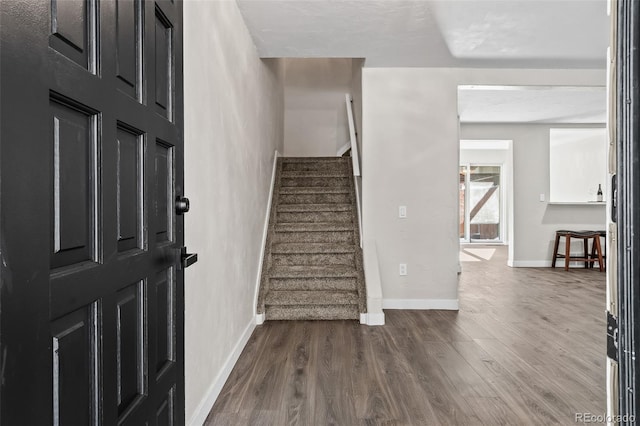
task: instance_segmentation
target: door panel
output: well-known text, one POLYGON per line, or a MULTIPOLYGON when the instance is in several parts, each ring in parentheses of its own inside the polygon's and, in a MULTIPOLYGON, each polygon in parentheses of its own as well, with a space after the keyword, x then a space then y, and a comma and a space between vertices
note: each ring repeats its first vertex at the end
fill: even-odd
POLYGON ((117 131, 117 183, 117 233, 118 243, 117 248, 120 253, 138 249, 144 249, 145 233, 145 207, 144 203, 145 195, 144 176, 145 166, 144 157, 145 151, 144 136, 135 130, 129 129, 119 123, 117 131))
POLYGON ((49 43, 51 47, 71 60, 90 71, 95 73, 95 53, 97 49, 97 10, 96 1, 70 0, 50 0, 50 13, 51 21, 49 43))
POLYGON ((0 424, 184 424, 184 276, 180 264, 180 248, 183 244, 183 218, 175 214, 175 197, 183 195, 182 36, 182 2, 130 0, 53 0, 49 2, 0 2, 0 80, 2 87, 0 126, 0 214, 1 233, 0 330, 4 375, 0 389, 0 424))
POLYGON ((155 363, 156 374, 161 375, 163 371, 169 369, 171 365, 175 360, 175 306, 176 302, 175 297, 175 288, 174 269, 170 268, 157 274, 155 284, 155 295, 157 320, 155 322, 155 345, 156 365, 155 363))
POLYGON ((55 268, 72 265, 85 261, 97 261, 96 241, 97 203, 99 195, 96 191, 97 163, 96 155, 97 151, 96 117, 88 108, 68 103, 64 104, 58 100, 51 100, 52 122, 53 174, 53 247, 51 267, 55 268))
POLYGON ((52 323, 53 395, 53 425, 76 424, 88 424, 95 423, 98 415, 99 374, 98 369, 99 352, 98 341, 97 304, 95 303, 68 314, 52 323))
POLYGON ((116 63, 116 74, 118 78, 118 88, 131 97, 139 101, 141 100, 142 62, 142 47, 143 43, 142 34, 142 30, 143 2, 139 0, 117 0, 115 5, 116 9, 116 50, 117 54, 116 63))
POLYGON ((174 422, 175 416, 174 412, 175 408, 175 388, 172 387, 169 391, 164 399, 162 400, 156 413, 156 421, 158 426, 171 426, 175 424, 174 422))
POLYGON ((173 190, 173 172, 174 168, 173 153, 173 148, 163 141, 157 140, 155 150, 155 175, 156 179, 155 190, 155 218, 156 244, 159 244, 173 241, 172 228, 174 210, 173 205, 174 201, 173 190))
POLYGON ((145 343, 145 317, 146 309, 144 285, 144 280, 119 290, 116 303, 117 315, 117 378, 118 414, 120 415, 144 398, 146 391, 146 365, 147 357, 145 343))
POLYGON ((171 104, 172 98, 171 93, 172 89, 173 37, 173 29, 169 20, 160 8, 156 8, 155 13, 155 96, 156 110, 163 116, 171 120, 172 118, 172 111, 171 104))

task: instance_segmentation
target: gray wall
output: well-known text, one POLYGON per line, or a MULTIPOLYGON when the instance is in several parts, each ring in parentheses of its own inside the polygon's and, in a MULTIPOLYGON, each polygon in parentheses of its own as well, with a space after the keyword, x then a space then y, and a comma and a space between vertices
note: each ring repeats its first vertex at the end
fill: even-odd
POLYGON ((185 154, 185 194, 191 199, 192 209, 186 216, 186 243, 191 251, 198 253, 200 261, 185 271, 186 313, 186 418, 188 424, 203 420, 213 403, 212 397, 222 384, 232 365, 230 361, 242 349, 243 341, 254 326, 254 299, 266 208, 275 150, 283 151, 283 94, 282 71, 278 60, 260 60, 235 2, 199 2, 184 2, 185 154))
POLYGON ((335 156, 338 149, 349 141, 345 101, 345 93, 351 92, 352 71, 350 58, 311 58, 309 59, 285 59, 285 87, 284 152, 285 156, 335 156))

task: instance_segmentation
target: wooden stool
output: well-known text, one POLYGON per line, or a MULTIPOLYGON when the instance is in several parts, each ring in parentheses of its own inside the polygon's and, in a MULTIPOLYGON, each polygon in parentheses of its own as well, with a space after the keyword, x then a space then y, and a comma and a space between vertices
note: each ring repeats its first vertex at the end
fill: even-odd
POLYGON ((585 268, 589 268, 589 264, 598 261, 601 273, 604 269, 604 265, 600 241, 600 231, 581 231, 559 230, 556 234, 552 264, 555 269, 556 260, 559 258, 565 258, 565 271, 569 271, 569 265, 570 261, 581 261, 585 262, 585 268), (583 239, 584 249, 584 253, 583 257, 572 257, 570 253, 571 239, 583 239), (565 249, 564 253, 558 253, 559 244, 561 236, 565 238, 565 249), (591 254, 589 251, 589 239, 593 239, 593 248, 591 254))
MULTIPOLYGON (((605 239, 605 244, 601 246, 602 252, 603 267, 606 269, 606 241, 607 243, 606 237, 607 235, 605 230, 599 230, 594 232, 599 233, 599 237, 601 237, 605 239)), ((592 246, 591 257, 595 258, 596 245, 595 242, 592 246)), ((593 263, 591 263, 590 267, 593 267, 593 263)))

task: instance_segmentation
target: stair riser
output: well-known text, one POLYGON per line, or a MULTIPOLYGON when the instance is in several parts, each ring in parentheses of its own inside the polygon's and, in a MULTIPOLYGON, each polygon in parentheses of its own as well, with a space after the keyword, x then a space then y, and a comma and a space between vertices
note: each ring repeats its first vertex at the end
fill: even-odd
POLYGON ((336 194, 328 193, 321 193, 319 194, 279 194, 279 204, 329 204, 336 203, 343 204, 351 202, 349 193, 340 193, 336 194))
POLYGON ((320 222, 345 222, 349 223, 352 222, 352 212, 279 212, 277 215, 277 223, 290 223, 313 222, 311 223, 320 222))
POLYGON ((334 172, 346 174, 350 172, 349 171, 348 164, 344 162, 321 162, 317 163, 301 162, 285 162, 282 169, 284 172, 291 171, 307 171, 311 172, 315 171, 324 172, 334 172))
POLYGON ((301 253, 289 254, 281 253, 283 254, 275 253, 272 256, 272 266, 279 266, 306 265, 314 266, 337 265, 355 266, 355 255, 351 253, 319 254, 305 254, 301 253))
POLYGON ((281 187, 320 187, 343 188, 349 187, 349 182, 348 178, 330 177, 281 177, 281 187))
POLYGON ((284 290, 301 291, 332 291, 336 290, 349 291, 356 291, 356 278, 270 278, 269 285, 270 290, 280 291, 284 290))
POLYGON ((338 232, 277 232, 275 235, 274 243, 292 242, 295 243, 307 242, 316 243, 349 243, 353 244, 355 243, 353 231, 342 231, 338 232))
POLYGON ((359 319, 359 310, 357 305, 340 305, 336 306, 330 305, 309 307, 303 306, 267 306, 265 308, 266 320, 355 320, 359 319))

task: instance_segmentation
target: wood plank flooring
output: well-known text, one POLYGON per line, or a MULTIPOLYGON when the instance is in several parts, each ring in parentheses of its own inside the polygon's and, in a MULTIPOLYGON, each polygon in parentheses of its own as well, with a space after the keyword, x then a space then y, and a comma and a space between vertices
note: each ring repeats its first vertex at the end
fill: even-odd
POLYGON ((210 425, 523 425, 575 424, 575 413, 605 414, 605 275, 597 270, 572 269, 510 268, 506 266, 506 247, 481 247, 495 252, 489 261, 484 259, 490 251, 464 257, 478 261, 463 262, 463 272, 460 277, 460 311, 385 311, 387 325, 380 327, 362 326, 353 321, 273 321, 257 327, 223 389, 206 422, 210 425))

